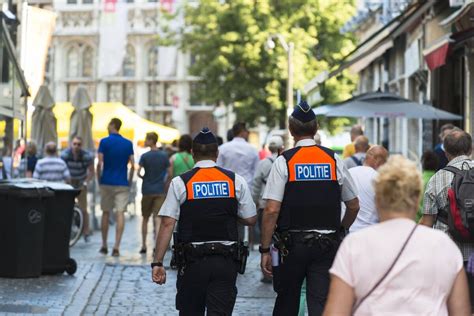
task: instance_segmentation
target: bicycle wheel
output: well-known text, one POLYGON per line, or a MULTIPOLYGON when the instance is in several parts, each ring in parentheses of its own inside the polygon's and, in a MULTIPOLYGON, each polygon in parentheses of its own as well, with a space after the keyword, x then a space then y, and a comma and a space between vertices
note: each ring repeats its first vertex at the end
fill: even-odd
POLYGON ((73 217, 71 230, 70 241, 69 243, 70 247, 74 246, 80 238, 82 234, 84 223, 82 212, 80 208, 76 205, 74 207, 73 213, 73 217))

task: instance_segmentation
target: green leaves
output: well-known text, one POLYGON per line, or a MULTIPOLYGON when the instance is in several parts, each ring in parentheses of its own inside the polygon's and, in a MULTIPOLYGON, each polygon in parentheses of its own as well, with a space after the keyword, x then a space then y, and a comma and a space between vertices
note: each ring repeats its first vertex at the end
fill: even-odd
MULTIPOLYGON (((265 122, 270 126, 279 125, 286 117, 285 110, 287 69, 287 54, 275 37, 275 48, 268 50, 267 41, 272 35, 281 34, 287 42, 294 42, 295 46, 293 62, 294 72, 294 90, 301 89, 309 80, 322 71, 334 68, 345 55, 354 48, 353 40, 350 35, 340 33, 341 28, 354 12, 353 0, 282 0, 278 1, 262 0, 202 0, 196 5, 188 5, 184 11, 185 24, 178 39, 183 49, 198 57, 190 69, 191 74, 202 77, 200 93, 205 101, 211 104, 225 103, 233 105, 239 119, 252 123, 265 122)), ((347 95, 354 87, 354 79, 345 74, 337 81, 332 80, 325 88, 324 94, 330 102, 338 101, 347 95)))

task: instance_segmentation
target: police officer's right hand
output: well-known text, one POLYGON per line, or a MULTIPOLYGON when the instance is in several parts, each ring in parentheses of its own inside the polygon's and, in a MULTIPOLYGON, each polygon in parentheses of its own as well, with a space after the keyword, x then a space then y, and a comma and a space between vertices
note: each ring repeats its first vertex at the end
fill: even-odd
POLYGON ((263 274, 267 277, 272 277, 272 261, 271 254, 269 253, 263 253, 261 256, 261 267, 263 274))
POLYGON ((166 283, 166 271, 164 267, 159 267, 157 266, 153 268, 152 273, 152 278, 153 282, 158 284, 161 285, 166 283))

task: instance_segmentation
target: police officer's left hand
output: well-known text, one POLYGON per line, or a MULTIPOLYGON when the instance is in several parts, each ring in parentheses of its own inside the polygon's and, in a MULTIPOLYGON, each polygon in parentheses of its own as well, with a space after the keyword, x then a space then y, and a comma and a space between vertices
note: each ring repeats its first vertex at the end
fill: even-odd
POLYGON ((263 274, 267 277, 271 277, 272 275, 272 261, 271 254, 269 253, 263 253, 261 256, 261 267, 263 274))
POLYGON ((152 272, 152 278, 153 282, 154 282, 161 285, 166 283, 166 271, 164 267, 162 267, 154 266, 152 272))

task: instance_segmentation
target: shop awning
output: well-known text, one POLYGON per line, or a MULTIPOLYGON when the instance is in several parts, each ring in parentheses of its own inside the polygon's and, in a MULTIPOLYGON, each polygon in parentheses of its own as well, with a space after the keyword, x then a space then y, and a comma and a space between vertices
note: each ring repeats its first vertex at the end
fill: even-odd
MULTIPOLYGON (((111 119, 115 117, 121 119, 123 123, 120 132, 124 137, 129 139, 138 145, 142 145, 147 132, 156 132, 159 136, 160 143, 170 144, 173 140, 178 139, 180 135, 178 130, 173 128, 152 122, 141 117, 121 103, 115 102, 99 102, 92 104, 90 111, 93 117, 92 126, 92 136, 97 147, 98 141, 102 138, 108 136, 107 126, 111 119)), ((67 146, 69 136, 70 124, 70 117, 75 108, 68 102, 56 103, 53 110, 58 122, 57 127, 58 137, 62 147, 67 146)))
POLYGON ((424 56, 429 69, 432 71, 433 70, 444 65, 445 65, 448 56, 449 56, 451 44, 455 41, 451 39, 451 34, 448 34, 432 45, 428 48, 423 51, 424 56))
POLYGON ((474 0, 467 0, 461 8, 455 12, 439 23, 439 25, 448 27, 454 24, 458 30, 464 30, 472 28, 473 24, 472 19, 474 16, 474 0), (464 19, 465 15, 470 17, 468 19, 464 19))
POLYGON ((337 117, 376 118, 380 117, 391 118, 432 119, 430 120, 462 120, 462 116, 438 109, 432 106, 417 103, 390 93, 375 92, 354 97, 338 105, 327 111, 324 115, 328 117, 337 117))

